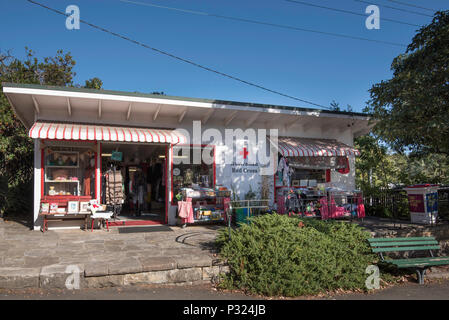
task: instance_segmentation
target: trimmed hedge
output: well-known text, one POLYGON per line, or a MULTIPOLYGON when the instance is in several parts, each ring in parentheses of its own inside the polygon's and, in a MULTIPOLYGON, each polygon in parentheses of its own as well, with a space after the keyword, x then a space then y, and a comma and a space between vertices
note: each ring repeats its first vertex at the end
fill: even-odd
POLYGON ((271 214, 250 218, 250 224, 244 224, 231 232, 231 240, 228 239, 228 229, 222 229, 217 239, 221 255, 229 264, 231 271, 221 282, 221 287, 242 289, 251 293, 267 295, 297 296, 341 289, 349 290, 356 289, 365 289, 366 267, 376 260, 365 240, 370 236, 358 226, 352 223, 294 218, 276 214, 271 214))

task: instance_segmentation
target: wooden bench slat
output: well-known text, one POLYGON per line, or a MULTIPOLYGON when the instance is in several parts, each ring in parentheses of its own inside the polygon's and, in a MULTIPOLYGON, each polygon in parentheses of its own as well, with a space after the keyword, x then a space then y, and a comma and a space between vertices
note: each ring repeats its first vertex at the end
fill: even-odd
POLYGON ((428 240, 426 241, 413 241, 389 242, 385 242, 371 243, 371 247, 383 247, 402 246, 407 246, 426 245, 438 245, 438 241, 434 240, 428 240))
POLYGON ((443 261, 445 262, 449 262, 449 257, 422 257, 420 258, 400 259, 390 260, 386 260, 384 261, 396 264, 408 264, 413 263, 432 262, 439 262, 443 261))
POLYGON ((441 246, 437 245, 430 245, 428 246, 419 246, 401 247, 397 247, 377 248, 372 248, 372 251, 376 253, 385 252, 405 251, 414 251, 433 250, 439 250, 441 246))
POLYGON ((449 260, 444 260, 446 261, 431 261, 427 262, 411 263, 405 264, 407 263, 402 264, 398 264, 393 261, 392 264, 396 265, 399 268, 410 268, 435 266, 442 265, 447 265, 449 264, 449 260))
POLYGON ((388 242, 405 241, 409 241, 432 240, 436 240, 435 237, 399 237, 397 238, 369 238, 368 240, 370 243, 375 242, 388 242))

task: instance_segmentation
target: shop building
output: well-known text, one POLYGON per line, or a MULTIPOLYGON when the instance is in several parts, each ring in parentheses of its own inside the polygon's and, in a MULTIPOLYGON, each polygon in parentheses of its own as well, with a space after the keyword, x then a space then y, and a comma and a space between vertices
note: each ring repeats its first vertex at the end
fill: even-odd
MULTIPOLYGON (((276 206, 278 194, 287 188, 314 187, 324 185, 350 191, 355 189, 355 158, 360 153, 352 147, 354 138, 368 133, 370 129, 368 116, 360 113, 332 111, 293 107, 114 91, 4 83, 3 90, 16 114, 34 140, 34 215, 35 229, 39 229, 42 224, 40 213, 43 204, 59 203, 62 211, 83 211, 88 200, 97 199, 99 203, 122 204, 121 210, 138 220, 173 225, 177 223, 177 196, 182 188, 198 187, 215 188, 219 186, 233 191, 235 197, 242 199, 251 191, 269 200, 271 206, 276 206), (284 178, 282 171, 260 174, 264 169, 274 163, 284 165, 285 160, 290 163, 290 175, 284 178), (225 142, 230 128, 239 134, 230 146, 225 142), (264 152, 270 163, 262 165, 253 154, 264 152), (278 138, 257 136, 258 132, 265 130, 269 134, 274 128, 278 138), (256 132, 257 145, 248 145, 246 141, 252 132, 256 132), (200 150, 206 156, 195 160, 196 150, 200 150), (183 158, 189 158, 193 163, 186 164, 183 158), (272 145, 277 145, 276 154, 272 152, 272 145), (204 141, 204 136, 216 138, 204 141), (223 140, 216 140, 217 134, 223 140), (257 159, 253 163, 247 159, 257 159), (259 144, 264 139, 266 144, 259 144)), ((75 226, 67 222, 54 223, 53 227, 67 228, 75 226)))

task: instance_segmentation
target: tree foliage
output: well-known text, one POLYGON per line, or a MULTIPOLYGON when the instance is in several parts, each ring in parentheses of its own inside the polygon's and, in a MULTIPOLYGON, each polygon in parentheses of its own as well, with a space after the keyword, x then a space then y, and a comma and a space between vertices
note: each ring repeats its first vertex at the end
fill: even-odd
POLYGON ((378 121, 374 128, 374 132, 389 144, 396 151, 410 150, 416 153, 428 154, 433 153, 449 156, 449 16, 449 11, 442 11, 436 13, 431 23, 421 28, 412 40, 405 53, 395 58, 391 66, 393 73, 392 79, 376 84, 370 89, 370 100, 367 110, 378 121))
POLYGON ((449 159, 443 154, 431 153, 426 155, 410 153, 404 154, 392 152, 388 147, 371 134, 357 138, 355 141, 355 147, 361 152, 360 156, 356 158, 356 184, 367 195, 374 195, 378 193, 380 189, 388 189, 397 186, 403 186, 422 183, 430 183, 449 184, 449 159))
POLYGON ((102 80, 97 77, 95 77, 93 78, 85 81, 85 83, 84 88, 88 88, 100 90, 101 89, 103 89, 103 84, 102 80))

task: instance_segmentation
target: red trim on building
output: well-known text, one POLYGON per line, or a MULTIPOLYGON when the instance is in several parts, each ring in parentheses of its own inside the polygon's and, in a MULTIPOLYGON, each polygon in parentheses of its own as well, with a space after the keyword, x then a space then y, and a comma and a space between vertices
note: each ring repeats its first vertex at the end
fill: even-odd
MULTIPOLYGON (((99 184, 100 190, 99 194, 99 198, 98 200, 100 204, 101 202, 101 193, 102 187, 101 189, 102 173, 102 143, 99 143, 100 150, 100 154, 99 173, 99 184)), ((96 182, 96 186, 98 184, 97 180, 96 182)))
MULTIPOLYGON (((99 202, 98 195, 98 169, 98 154, 97 150, 94 154, 95 158, 95 194, 94 198, 98 200, 99 202)), ((95 143, 97 147, 96 149, 98 150, 98 147, 97 142, 95 143)))
POLYGON ((170 145, 170 156, 171 154, 170 161, 170 175, 171 181, 170 179, 171 184, 170 197, 169 202, 174 205, 173 190, 173 155, 173 145, 170 145))
MULTIPOLYGON (((46 198, 45 202, 50 202, 51 197, 62 197, 67 199, 72 196, 62 196, 58 195, 54 196, 45 196, 44 194, 45 172, 44 168, 45 166, 45 155, 44 148, 41 147, 41 201, 42 203, 42 199, 46 198)), ((94 153, 95 159, 95 194, 94 198, 96 199, 98 190, 97 182, 99 178, 97 172, 98 165, 97 152, 94 153)), ((55 139, 51 139, 53 141, 60 141, 83 142, 87 142, 84 140, 77 140, 55 139)), ((42 139, 41 139, 41 141, 45 142, 46 141, 50 139, 42 139)), ((95 141, 95 145, 97 145, 98 141, 95 141)), ((93 197, 88 196, 89 200, 93 197)), ((100 168, 100 177, 101 175, 101 166, 100 168)), ((74 196, 77 197, 83 197, 80 195, 78 196, 74 196)), ((100 188, 101 186, 101 180, 100 182, 100 188)), ((101 145, 100 146, 100 150, 102 150, 101 149, 101 145)), ((100 151, 100 156, 102 152, 100 151)))
MULTIPOLYGON (((168 181, 169 175, 170 173, 170 176, 172 171, 169 171, 169 164, 168 157, 169 151, 171 155, 170 159, 172 159, 172 146, 167 144, 166 149, 166 154, 165 152, 166 160, 166 170, 165 168, 166 174, 165 193, 165 224, 168 224, 168 209, 171 202, 169 197, 168 186, 168 181)), ((172 194, 173 190, 171 188, 171 193, 169 194, 172 194)), ((172 184, 171 183, 173 189, 173 182, 172 184)), ((171 181, 173 180, 171 176, 171 181)), ((169 161, 172 162, 172 160, 169 161)))

